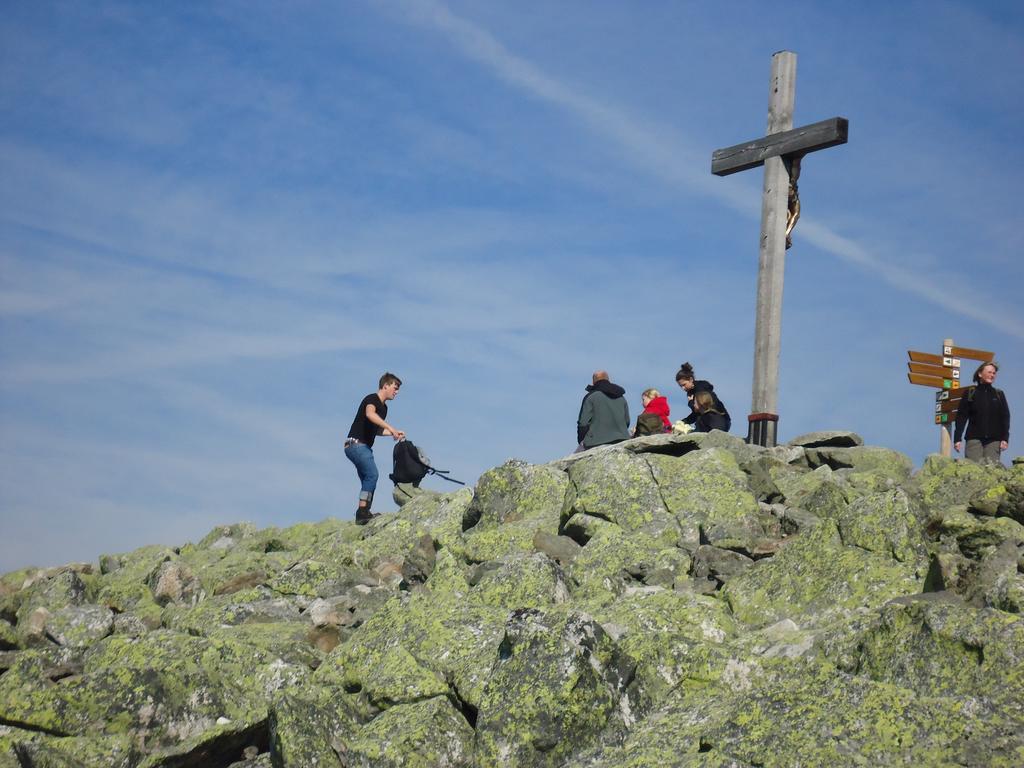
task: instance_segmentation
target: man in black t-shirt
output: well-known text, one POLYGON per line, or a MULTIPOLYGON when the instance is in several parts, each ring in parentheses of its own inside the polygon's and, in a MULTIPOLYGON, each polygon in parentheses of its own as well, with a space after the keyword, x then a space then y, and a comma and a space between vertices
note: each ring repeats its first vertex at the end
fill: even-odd
POLYGON ((406 434, 387 423, 387 402, 395 398, 401 385, 401 380, 393 374, 386 373, 380 378, 378 391, 364 397, 359 406, 345 442, 345 455, 355 465, 361 486, 355 520, 357 524, 364 525, 375 516, 370 510, 378 478, 378 472, 373 455, 372 448, 375 437, 379 434, 392 436, 396 441, 404 438, 406 434))

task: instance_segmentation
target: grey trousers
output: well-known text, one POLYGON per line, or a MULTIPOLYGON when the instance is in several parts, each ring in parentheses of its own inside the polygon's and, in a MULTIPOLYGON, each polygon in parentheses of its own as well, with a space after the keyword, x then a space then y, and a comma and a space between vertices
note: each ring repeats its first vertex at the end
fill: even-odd
POLYGON ((980 440, 972 439, 966 441, 965 454, 965 458, 976 463, 1000 463, 1001 449, 999 440, 986 441, 984 443, 980 440))

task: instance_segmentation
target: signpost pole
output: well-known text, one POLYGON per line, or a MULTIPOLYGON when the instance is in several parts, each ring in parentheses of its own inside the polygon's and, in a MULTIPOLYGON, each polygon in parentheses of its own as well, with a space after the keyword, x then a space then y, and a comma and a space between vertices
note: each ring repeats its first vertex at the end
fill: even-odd
MULTIPOLYGON (((952 423, 948 422, 940 425, 940 454, 948 458, 952 457, 952 423)), ((953 347, 954 343, 952 339, 946 338, 943 343, 944 347, 953 347)))

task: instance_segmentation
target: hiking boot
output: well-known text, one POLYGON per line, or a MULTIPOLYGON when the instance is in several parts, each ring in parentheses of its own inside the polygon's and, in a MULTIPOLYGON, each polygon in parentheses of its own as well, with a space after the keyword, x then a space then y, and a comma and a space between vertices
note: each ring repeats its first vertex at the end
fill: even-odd
POLYGON ((363 507, 357 509, 355 517, 355 521, 357 525, 365 525, 373 519, 379 516, 378 514, 370 512, 369 510, 363 507))

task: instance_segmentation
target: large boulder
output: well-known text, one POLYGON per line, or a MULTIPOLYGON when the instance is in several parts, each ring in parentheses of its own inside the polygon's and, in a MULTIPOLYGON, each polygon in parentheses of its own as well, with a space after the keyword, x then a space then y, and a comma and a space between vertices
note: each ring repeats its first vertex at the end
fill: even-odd
POLYGON ((979 733, 989 735, 979 717, 993 714, 986 708, 973 709, 971 701, 937 696, 922 697, 917 692, 895 685, 849 675, 820 660, 803 658, 777 658, 751 662, 731 662, 715 680, 688 680, 676 688, 669 700, 631 731, 621 744, 613 744, 568 764, 572 768, 594 767, 605 768, 658 768, 662 766, 760 766, 767 768, 789 768, 795 764, 813 766, 864 765, 880 766, 1013 765, 1006 761, 973 762, 970 739, 979 733))
POLYGON ((657 485, 654 490, 677 521, 682 532, 682 542, 691 548, 703 543, 750 552, 767 536, 762 523, 758 502, 749 490, 747 479, 735 457, 724 448, 712 447, 678 457, 662 455, 649 455, 645 457, 657 485))
POLYGON ((627 451, 616 449, 590 453, 567 469, 570 485, 566 496, 562 520, 567 521, 579 514, 607 521, 626 531, 646 534, 666 546, 676 545, 680 540, 680 529, 673 515, 667 507, 660 488, 649 464, 650 459, 672 458, 658 455, 637 455, 627 451))
POLYGON ((566 473, 552 466, 532 466, 517 460, 512 460, 485 473, 478 482, 472 499, 463 516, 464 557, 475 562, 482 562, 529 549, 538 532, 554 535, 559 534, 559 526, 569 482, 566 473))
POLYGON ((838 614, 877 607, 893 598, 921 591, 926 573, 925 564, 902 563, 887 555, 878 554, 855 546, 845 546, 835 521, 825 520, 819 525, 790 539, 773 558, 759 561, 742 573, 726 583, 721 592, 740 621, 757 626, 774 623, 783 619, 791 619, 800 625, 819 622, 838 614))
POLYGON ((476 761, 481 765, 526 766, 560 766, 573 751, 594 742, 607 728, 632 725, 639 714, 636 709, 639 697, 628 688, 635 674, 635 661, 621 650, 599 624, 583 613, 524 609, 511 613, 479 708, 476 723, 476 761))

